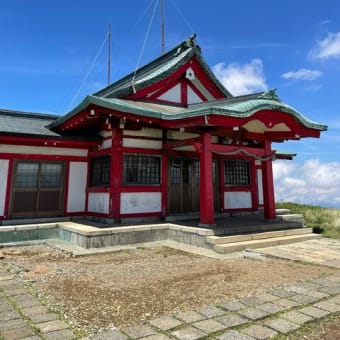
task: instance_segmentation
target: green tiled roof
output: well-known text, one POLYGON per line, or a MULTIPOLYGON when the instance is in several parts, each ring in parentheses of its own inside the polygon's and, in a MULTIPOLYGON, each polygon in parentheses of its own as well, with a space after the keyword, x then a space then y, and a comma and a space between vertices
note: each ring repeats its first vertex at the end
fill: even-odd
POLYGON ((210 78, 223 94, 228 98, 232 97, 232 96, 216 77, 204 60, 202 56, 200 47, 195 43, 195 34, 166 53, 136 71, 131 73, 123 78, 94 94, 94 96, 108 98, 115 98, 132 94, 139 89, 155 83, 171 74, 183 65, 195 55, 198 61, 210 78))
POLYGON ((151 104, 143 102, 113 98, 104 98, 96 96, 88 96, 73 110, 67 115, 63 117, 50 126, 55 127, 86 108, 91 104, 118 111, 142 116, 150 118, 155 118, 163 120, 175 120, 212 114, 229 117, 246 118, 251 116, 260 110, 272 110, 282 112, 290 115, 300 123, 306 127, 322 131, 327 130, 327 126, 309 120, 296 110, 290 106, 282 102, 277 96, 274 90, 270 90, 262 93, 242 96, 190 105, 186 108, 157 104, 151 104))

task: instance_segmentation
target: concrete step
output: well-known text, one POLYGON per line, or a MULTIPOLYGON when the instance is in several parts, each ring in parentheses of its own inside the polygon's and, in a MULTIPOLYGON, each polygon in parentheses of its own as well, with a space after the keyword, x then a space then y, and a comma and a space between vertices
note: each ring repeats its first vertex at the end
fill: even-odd
POLYGON ((298 235, 309 234, 311 233, 311 228, 300 228, 296 229, 289 229, 272 231, 255 233, 245 234, 241 235, 227 236, 211 236, 207 237, 207 242, 211 244, 225 244, 229 243, 242 242, 256 240, 271 238, 276 238, 281 237, 298 235))
POLYGON ((224 254, 233 252, 242 251, 248 249, 253 249, 262 248, 287 244, 313 239, 317 239, 323 237, 319 234, 307 233, 303 234, 290 236, 277 237, 244 241, 222 244, 214 244, 213 249, 215 252, 224 254))
POLYGON ((279 215, 289 214, 290 213, 290 209, 282 208, 278 209, 276 209, 276 214, 279 215))

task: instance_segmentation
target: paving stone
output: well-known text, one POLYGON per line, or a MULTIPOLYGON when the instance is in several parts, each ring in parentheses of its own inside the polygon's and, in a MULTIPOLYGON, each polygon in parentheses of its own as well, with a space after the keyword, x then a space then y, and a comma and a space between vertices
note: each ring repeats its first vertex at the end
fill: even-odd
POLYGON ((300 304, 311 304, 315 302, 320 300, 319 298, 305 295, 301 294, 297 294, 297 295, 290 297, 290 300, 292 300, 300 304))
POLYGON ((332 313, 339 312, 340 310, 340 305, 332 303, 333 302, 326 301, 322 301, 312 305, 315 307, 328 311, 332 313))
POLYGON ((14 310, 8 310, 10 311, 5 311, 0 313, 0 320, 3 321, 7 321, 20 318, 20 315, 14 310))
POLYGON ((289 286, 285 287, 286 290, 290 292, 293 292, 297 294, 303 294, 309 291, 310 289, 307 288, 303 286, 299 285, 291 285, 293 286, 289 286))
POLYGON ((271 314, 269 313, 256 308, 251 308, 245 309, 237 312, 239 313, 239 314, 248 318, 252 320, 256 320, 261 319, 271 314))
POLYGON ((206 338, 207 334, 198 329, 195 328, 191 326, 187 326, 187 327, 182 328, 171 333, 171 335, 178 339, 183 340, 196 340, 206 338))
POLYGON ((16 288, 18 289, 9 290, 7 291, 6 289, 6 294, 11 297, 14 296, 23 295, 27 293, 26 289, 22 288, 16 288))
POLYGON ((12 306, 6 301, 2 302, 0 304, 0 313, 8 311, 12 311, 14 310, 12 306))
POLYGON ((159 318, 151 320, 150 323, 151 325, 156 327, 162 330, 162 331, 166 331, 181 325, 183 324, 182 322, 172 317, 164 316, 159 318))
POLYGON ((255 339, 255 338, 241 333, 235 330, 231 330, 217 337, 218 340, 251 340, 255 339))
POLYGON ((262 304, 257 306, 257 308, 262 310, 271 314, 275 314, 281 311, 286 309, 286 307, 273 303, 269 302, 268 303, 262 304))
POLYGON ((336 296, 328 300, 328 301, 336 304, 340 304, 340 295, 338 296, 336 296))
POLYGON ((99 332, 89 338, 92 340, 114 340, 112 339, 119 340, 127 340, 128 338, 128 337, 117 330, 106 330, 99 332))
POLYGON ((259 325, 252 325, 242 330, 241 332, 245 334, 255 338, 256 339, 267 339, 277 335, 277 332, 276 331, 266 327, 259 325))
POLYGON ((43 322, 58 320, 58 316, 54 313, 44 313, 42 314, 35 314, 30 316, 30 318, 32 321, 32 322, 37 324, 40 323, 45 323, 43 322))
POLYGON ((219 306, 229 311, 237 311, 246 308, 247 306, 243 304, 238 300, 227 300, 218 305, 219 306))
POLYGON ((255 296, 255 297, 264 302, 271 302, 277 300, 279 297, 269 293, 261 293, 263 294, 259 294, 255 296))
POLYGON ((35 334, 31 328, 25 325, 25 326, 17 328, 13 328, 3 331, 1 334, 4 340, 5 339, 20 339, 24 337, 28 337, 35 334))
POLYGON ((243 317, 236 314, 233 314, 231 313, 229 314, 215 318, 215 320, 216 320, 224 325, 228 328, 238 326, 249 322, 249 319, 243 317))
POLYGON ((64 322, 60 320, 53 320, 55 321, 50 321, 36 324, 36 327, 39 328, 42 333, 54 332, 55 331, 62 330, 68 328, 68 325, 64 322))
POLYGON ((191 323, 199 321, 206 319, 203 315, 198 313, 194 311, 188 311, 184 312, 181 312, 175 315, 174 316, 182 321, 186 323, 191 323))
POLYGON ((206 333, 212 333, 220 331, 226 329, 227 327, 221 323, 217 321, 212 319, 207 319, 209 320, 205 320, 194 323, 193 326, 197 328, 206 333))
POLYGON ((313 290, 306 292, 305 295, 306 295, 320 299, 322 299, 330 296, 326 293, 313 290))
POLYGON ((331 286, 326 286, 319 289, 319 291, 327 293, 333 295, 340 294, 340 285, 335 285, 331 286))
POLYGON ((269 320, 265 322, 265 325, 281 333, 287 334, 288 333, 299 328, 300 326, 289 321, 281 318, 279 318, 275 319, 269 320))
POLYGON ((291 311, 280 315, 280 317, 281 317, 297 324, 302 324, 310 321, 314 319, 310 316, 304 314, 297 311, 291 311))
POLYGON ((292 296, 296 295, 294 292, 286 290, 287 289, 281 288, 276 288, 269 290, 270 293, 276 296, 283 298, 288 298, 292 296))
POLYGON ((19 295, 12 298, 12 299, 16 305, 17 305, 21 308, 34 306, 38 306, 42 304, 41 303, 37 298, 31 297, 33 296, 18 299, 18 297, 24 296, 23 295, 19 295))
POLYGON ((314 318, 321 318, 329 314, 329 312, 318 308, 313 307, 309 306, 311 307, 306 307, 299 310, 299 312, 300 312, 307 315, 311 316, 314 318))
POLYGON ((302 304, 300 303, 296 303, 298 302, 293 301, 283 298, 282 299, 276 300, 275 303, 282 306, 282 307, 286 307, 284 308, 288 309, 299 306, 300 305, 302 304))
MULTIPOLYGON (((52 332, 43 334, 45 340, 69 340, 74 339, 76 338, 74 334, 69 329, 66 329, 62 330, 54 331, 52 332)), ((109 338, 105 338, 108 340, 110 339, 121 340, 125 340, 128 338, 120 338, 122 339, 114 337, 109 338)))
POLYGON ((9 320, 5 321, 0 319, 0 332, 6 330, 14 328, 18 328, 23 327, 27 324, 21 319, 19 318, 11 320, 9 320))
POLYGON ((260 304, 263 304, 264 301, 259 299, 254 296, 249 296, 247 297, 246 297, 239 299, 239 303, 240 302, 245 305, 251 307, 256 306, 260 304))
POLYGON ((26 307, 21 309, 22 313, 29 316, 37 314, 44 314, 49 312, 48 308, 42 305, 38 305, 36 306, 26 307))
POLYGON ((208 318, 213 318, 219 316, 221 316, 225 314, 225 311, 221 310, 221 309, 214 306, 207 306, 198 310, 199 313, 207 317, 208 318))
POLYGON ((134 326, 125 327, 121 330, 125 333, 130 337, 138 339, 143 337, 147 337, 147 336, 156 334, 156 333, 152 328, 147 325, 132 325, 134 326))
MULTIPOLYGON (((138 340, 170 340, 174 338, 172 338, 170 339, 169 337, 163 334, 156 334, 158 335, 153 335, 145 337, 144 337, 138 340)), ((121 339, 116 339, 119 340, 121 339)))

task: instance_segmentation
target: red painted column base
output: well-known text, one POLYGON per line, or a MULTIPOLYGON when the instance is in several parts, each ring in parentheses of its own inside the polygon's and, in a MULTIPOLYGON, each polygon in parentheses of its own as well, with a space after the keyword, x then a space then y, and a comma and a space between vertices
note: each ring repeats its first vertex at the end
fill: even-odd
POLYGON ((211 136, 210 133, 202 133, 201 138, 202 150, 200 154, 200 225, 205 226, 214 226, 214 196, 213 189, 212 166, 211 136))

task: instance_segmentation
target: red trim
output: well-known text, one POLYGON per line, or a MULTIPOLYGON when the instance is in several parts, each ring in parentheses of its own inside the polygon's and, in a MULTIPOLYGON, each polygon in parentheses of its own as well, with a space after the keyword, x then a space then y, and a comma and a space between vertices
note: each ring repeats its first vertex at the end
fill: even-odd
POLYGON ((183 105, 187 105, 188 103, 188 89, 187 91, 188 81, 186 79, 182 79, 181 84, 181 102, 183 105))
POLYGON ((115 128, 112 132, 111 170, 111 177, 110 184, 111 188, 110 192, 111 192, 109 213, 110 217, 119 220, 120 218, 120 197, 122 182, 123 157, 122 146, 122 130, 115 128))
POLYGON ((4 209, 4 218, 8 218, 9 216, 9 210, 11 195, 12 178, 14 171, 13 167, 14 165, 13 159, 9 159, 8 168, 6 188, 6 193, 4 209))
POLYGON ((176 86, 181 82, 177 80, 179 79, 174 80, 176 81, 172 81, 168 83, 167 83, 161 88, 157 91, 153 93, 149 96, 146 96, 148 100, 156 101, 158 100, 162 101, 164 100, 158 98, 163 95, 163 94, 167 92, 176 86))
POLYGON ((161 185, 153 186, 129 186, 125 185, 120 188, 121 189, 121 193, 125 193, 136 192, 136 193, 143 192, 157 192, 157 193, 161 192, 161 185))
POLYGON ((160 212, 153 212, 151 213, 138 213, 124 214, 120 214, 120 218, 124 218, 143 217, 147 217, 162 216, 162 213, 160 212))
POLYGON ((65 216, 68 212, 67 213, 68 199, 69 184, 70 168, 70 162, 67 162, 65 165, 65 172, 64 176, 65 180, 64 183, 64 207, 63 205, 64 214, 65 216))
POLYGON ((126 147, 122 147, 123 153, 132 153, 149 154, 154 154, 159 155, 163 152, 162 151, 161 149, 152 149, 144 148, 126 147))
MULTIPOLYGON (((11 153, 0 153, 0 158, 3 159, 15 159, 22 160, 20 159, 39 160, 43 161, 46 160, 53 160, 74 161, 87 161, 87 157, 81 156, 70 156, 52 155, 54 156, 49 155, 29 154, 25 154, 19 153, 15 154, 11 153)), ((18 151, 20 151, 20 148, 18 148, 18 151)))
POLYGON ((86 149, 92 146, 96 146, 101 144, 99 142, 89 141, 69 140, 55 139, 42 136, 34 137, 12 136, 0 136, 0 142, 3 144, 19 145, 36 146, 50 146, 54 147, 86 149))
POLYGON ((200 154, 200 212, 200 220, 201 224, 208 225, 212 225, 214 222, 214 198, 213 189, 212 166, 211 138, 211 136, 209 133, 204 133, 201 135, 202 151, 200 154))
MULTIPOLYGON (((265 219, 276 219, 275 203, 275 199, 273 179, 272 162, 271 160, 262 162, 262 174, 263 188, 264 210, 264 215, 265 219)), ((265 142, 265 148, 267 152, 271 152, 271 142, 267 140, 265 142)))
POLYGON ((193 83, 189 82, 188 81, 188 86, 190 86, 190 87, 193 91, 202 101, 208 101, 208 97, 207 99, 201 92, 193 83))
MULTIPOLYGON (((166 217, 167 213, 168 185, 168 158, 167 151, 164 147, 162 151, 161 178, 161 193, 162 191, 161 201, 162 217, 166 217)), ((167 130, 163 130, 163 146, 166 142, 167 138, 167 130)))

